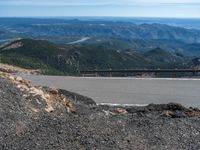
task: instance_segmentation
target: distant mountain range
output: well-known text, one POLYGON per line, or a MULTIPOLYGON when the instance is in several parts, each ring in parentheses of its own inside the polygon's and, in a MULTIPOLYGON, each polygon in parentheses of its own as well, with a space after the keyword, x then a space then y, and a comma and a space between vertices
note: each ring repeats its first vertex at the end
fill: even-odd
MULTIPOLYGON (((71 20, 67 19, 51 19, 21 18, 0 18, 0 42, 3 43, 3 42, 18 38, 26 38, 47 40, 52 42, 58 44, 66 45, 70 43, 73 44, 94 44, 103 45, 106 47, 115 48, 119 51, 129 49, 135 51, 147 51, 157 47, 170 51, 181 53, 184 55, 193 56, 200 55, 200 30, 194 29, 188 29, 180 27, 175 26, 171 26, 163 24, 153 23, 152 19, 145 21, 150 24, 142 23, 146 20, 129 19, 125 20, 124 19, 112 20, 100 20, 84 19, 80 20, 76 19, 71 20)), ((183 20, 178 20, 189 25, 189 21, 191 21, 191 24, 198 24, 197 20, 183 20)), ((158 18, 155 22, 165 23, 170 19, 159 21, 158 18)))
POLYGON ((146 23, 140 24, 135 24, 130 19, 130 22, 118 21, 113 21, 105 20, 107 21, 97 20, 80 20, 76 19, 72 20, 58 19, 38 19, 16 18, 0 18, 0 28, 1 26, 0 32, 4 32, 0 35, 0 39, 21 37, 22 38, 31 38, 51 40, 54 42, 67 43, 74 39, 79 39, 82 37, 89 37, 92 39, 100 39, 98 40, 105 39, 114 38, 130 40, 135 39, 141 39, 145 40, 154 39, 177 40, 182 41, 188 43, 200 43, 200 30, 193 29, 189 29, 173 26, 162 24, 153 23, 147 24, 146 23))
MULTIPOLYGON (((0 18, 0 53, 2 62, 15 65, 22 67, 34 69, 43 69, 46 73, 55 74, 59 74, 76 73, 80 70, 87 69, 109 69, 148 68, 185 68, 183 67, 197 68, 199 65, 198 61, 200 57, 200 30, 196 29, 192 29, 175 26, 171 26, 164 24, 157 24, 167 22, 157 20, 154 24, 152 19, 146 23, 145 21, 122 19, 114 20, 104 19, 106 20, 96 19, 62 19, 64 18, 56 19, 18 18, 0 18)), ((193 23, 199 23, 195 20, 189 20, 193 23)), ((190 24, 188 19, 185 23, 190 24)))

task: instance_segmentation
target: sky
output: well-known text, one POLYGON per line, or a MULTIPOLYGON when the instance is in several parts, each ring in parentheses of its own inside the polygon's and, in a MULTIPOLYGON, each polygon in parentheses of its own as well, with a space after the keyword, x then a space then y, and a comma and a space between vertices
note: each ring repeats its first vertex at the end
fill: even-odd
POLYGON ((0 17, 52 17, 61 16, 59 17, 68 16, 107 16, 128 17, 159 17, 182 18, 200 18, 200 0, 0 0, 0 17))

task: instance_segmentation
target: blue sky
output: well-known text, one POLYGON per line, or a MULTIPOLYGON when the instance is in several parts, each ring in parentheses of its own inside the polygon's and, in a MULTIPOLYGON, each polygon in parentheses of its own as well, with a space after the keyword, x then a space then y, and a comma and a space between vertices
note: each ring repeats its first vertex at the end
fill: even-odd
POLYGON ((20 16, 27 17, 31 16, 32 17, 37 16, 41 17, 42 16, 53 16, 51 17, 60 16, 110 16, 143 17, 164 17, 187 18, 200 18, 200 0, 0 0, 0 16, 3 17, 9 16, 10 17, 15 17, 20 16))

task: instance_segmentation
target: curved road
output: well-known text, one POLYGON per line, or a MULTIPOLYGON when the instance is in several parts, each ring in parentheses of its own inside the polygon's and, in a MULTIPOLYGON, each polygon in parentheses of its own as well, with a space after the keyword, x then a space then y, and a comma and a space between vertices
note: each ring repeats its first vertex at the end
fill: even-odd
POLYGON ((81 94, 92 98, 98 103, 126 104, 140 104, 140 105, 152 103, 166 103, 173 102, 180 103, 186 106, 200 107, 200 79, 169 79, 135 78, 103 78, 93 77, 89 78, 79 77, 74 77, 52 76, 33 76, 21 75, 25 78, 32 81, 34 85, 50 86, 53 87, 60 88, 81 94))

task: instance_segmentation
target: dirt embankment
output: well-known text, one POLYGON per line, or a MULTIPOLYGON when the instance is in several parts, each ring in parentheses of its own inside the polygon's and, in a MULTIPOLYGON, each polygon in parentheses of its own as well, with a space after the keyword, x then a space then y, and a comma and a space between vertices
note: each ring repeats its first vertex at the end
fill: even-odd
POLYGON ((164 149, 192 149, 196 150, 200 149, 200 110, 197 108, 186 108, 178 104, 167 104, 159 105, 151 104, 145 107, 112 107, 104 105, 97 105, 92 99, 70 92, 53 88, 45 87, 33 87, 30 82, 22 79, 21 77, 14 77, 8 74, 0 73, 0 150, 14 149, 18 150, 25 149, 29 150, 32 149, 38 150, 39 149, 64 149, 75 150, 77 149, 90 150, 99 149, 97 150, 114 149, 112 150, 125 149, 136 150, 153 149, 157 150, 164 149))
POLYGON ((19 67, 6 64, 4 64, 0 63, 0 71, 8 72, 17 73, 28 74, 32 74, 36 75, 41 74, 41 71, 39 70, 33 70, 21 68, 19 67))

